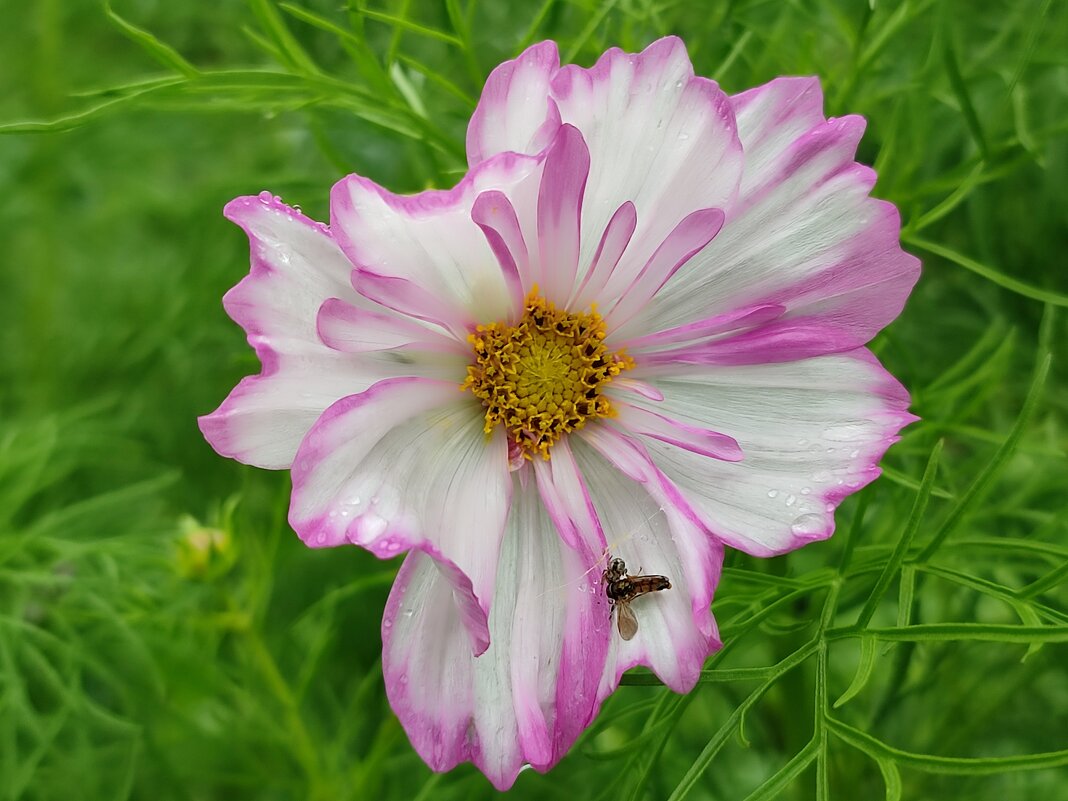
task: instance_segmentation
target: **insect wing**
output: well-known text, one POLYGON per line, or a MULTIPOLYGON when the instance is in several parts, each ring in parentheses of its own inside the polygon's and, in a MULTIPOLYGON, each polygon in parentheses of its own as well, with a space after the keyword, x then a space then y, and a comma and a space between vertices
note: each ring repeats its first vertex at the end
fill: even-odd
POLYGON ((628 602, 617 602, 615 606, 617 618, 617 626, 619 633, 623 640, 628 641, 634 637, 638 629, 638 621, 628 602))

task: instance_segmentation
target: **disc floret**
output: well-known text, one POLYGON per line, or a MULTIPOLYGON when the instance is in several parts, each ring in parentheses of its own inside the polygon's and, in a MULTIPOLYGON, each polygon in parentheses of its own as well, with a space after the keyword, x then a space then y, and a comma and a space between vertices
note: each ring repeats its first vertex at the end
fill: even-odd
POLYGON ((605 323, 595 309, 577 313, 558 309, 535 290, 527 298, 523 315, 515 325, 499 322, 479 326, 468 338, 474 348, 475 362, 469 366, 463 388, 471 390, 485 407, 485 433, 502 424, 527 460, 536 454, 549 460, 550 449, 563 435, 582 428, 588 420, 614 415, 610 400, 602 394, 603 387, 622 371, 633 367, 634 363, 623 351, 610 353, 605 343, 605 323))

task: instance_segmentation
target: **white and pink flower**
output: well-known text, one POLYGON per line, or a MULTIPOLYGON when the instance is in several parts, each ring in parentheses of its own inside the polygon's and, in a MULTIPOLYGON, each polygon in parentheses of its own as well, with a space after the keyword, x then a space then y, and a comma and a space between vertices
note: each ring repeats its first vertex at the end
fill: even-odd
POLYGON ((630 666, 647 665, 676 692, 692 689, 707 656, 720 645, 710 607, 726 544, 763 557, 831 536, 836 505, 879 475, 878 460, 910 420, 908 394, 863 345, 898 315, 919 273, 918 261, 899 248, 899 216, 891 204, 868 197, 876 175, 853 159, 865 122, 856 116, 827 120, 817 80, 787 77, 729 98, 713 81, 695 76, 682 42, 666 37, 635 56, 611 49, 590 69, 561 65, 553 42, 539 44, 492 72, 468 131, 469 174, 453 189, 400 197, 356 175, 334 186, 329 229, 266 195, 233 200, 225 211, 250 236, 253 269, 223 300, 264 364, 261 374, 244 379, 200 428, 218 453, 261 467, 292 470, 291 525, 310 547, 357 544, 386 559, 407 552, 382 620, 384 674, 389 699, 419 754, 437 771, 470 759, 501 789, 510 786, 524 763, 545 771, 564 755, 630 666), (601 575, 609 551, 632 567, 671 577, 673 588, 634 602, 640 631, 628 642, 615 633, 601 575))

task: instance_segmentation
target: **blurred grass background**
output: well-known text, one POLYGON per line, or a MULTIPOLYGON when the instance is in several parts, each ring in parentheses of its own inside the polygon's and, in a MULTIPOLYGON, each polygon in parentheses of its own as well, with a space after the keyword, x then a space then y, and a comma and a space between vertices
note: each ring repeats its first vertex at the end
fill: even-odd
POLYGON ((555 37, 565 57, 587 65, 608 45, 635 50, 667 32, 685 38, 697 69, 733 93, 786 73, 821 76, 829 114, 864 113, 870 124, 859 157, 879 170, 877 193, 902 208, 905 244, 924 259, 924 276, 901 319, 874 344, 883 361, 912 389, 919 422, 887 456, 885 477, 842 506, 834 539, 766 562, 732 554, 714 608, 729 644, 692 695, 680 699, 639 675, 617 693, 575 751, 547 776, 524 772, 512 792, 517 798, 710 799, 1068 799, 1068 611, 1065 322, 1068 286, 1068 6, 1057 2, 791 0, 787 2, 388 0, 115 1, 113 10, 90 0, 0 0, 0 215, 4 265, 0 296, 0 799, 438 799, 491 797, 495 792, 470 765, 436 777, 414 755, 384 698, 379 660, 381 611, 395 567, 352 549, 313 552, 302 547, 284 523, 289 479, 215 457, 194 424, 257 364, 219 299, 247 270, 247 240, 219 214, 227 199, 267 189, 325 220, 328 188, 345 172, 360 172, 399 192, 451 185, 463 173, 463 130, 488 70, 532 41, 555 37))

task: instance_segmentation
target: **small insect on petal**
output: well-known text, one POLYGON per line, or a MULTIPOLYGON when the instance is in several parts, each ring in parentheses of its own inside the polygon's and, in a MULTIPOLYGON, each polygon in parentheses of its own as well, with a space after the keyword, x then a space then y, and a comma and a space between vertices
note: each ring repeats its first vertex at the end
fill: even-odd
POLYGON ((618 631, 623 640, 628 641, 634 638, 638 630, 638 620, 630 604, 639 596, 672 588, 670 580, 664 575, 629 575, 624 560, 619 558, 611 558, 608 566, 603 574, 606 595, 616 616, 618 631))

